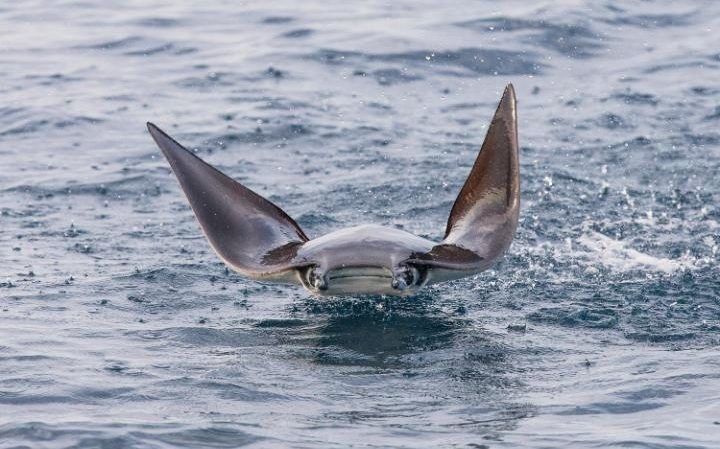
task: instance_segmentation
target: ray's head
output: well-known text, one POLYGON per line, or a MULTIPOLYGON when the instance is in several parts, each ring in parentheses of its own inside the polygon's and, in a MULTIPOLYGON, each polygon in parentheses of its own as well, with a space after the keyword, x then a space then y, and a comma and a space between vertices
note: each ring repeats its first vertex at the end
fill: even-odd
POLYGON ((353 294, 380 294, 400 296, 410 295, 425 284, 427 279, 427 270, 409 262, 414 258, 414 254, 426 252, 434 243, 399 229, 373 225, 363 225, 336 231, 308 242, 298 249, 298 258, 306 262, 305 268, 299 271, 300 280, 305 288, 314 294, 323 296, 353 294))

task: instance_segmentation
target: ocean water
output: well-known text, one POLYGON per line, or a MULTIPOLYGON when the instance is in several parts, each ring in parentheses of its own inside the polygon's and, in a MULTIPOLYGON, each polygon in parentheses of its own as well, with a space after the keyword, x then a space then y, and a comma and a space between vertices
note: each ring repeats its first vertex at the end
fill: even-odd
POLYGON ((0 448, 657 448, 720 448, 720 86, 720 3, 707 1, 569 1, 213 2, 134 1, 123 2, 47 1, 4 2, 0 11, 0 448), (411 298, 353 297, 318 300, 297 287, 257 283, 227 271, 208 246, 169 168, 144 128, 152 120, 215 165, 284 208, 312 236, 363 222, 394 226, 439 239, 453 201, 470 168, 505 84, 517 87, 523 204, 517 237, 502 263, 476 277, 434 286, 411 298))

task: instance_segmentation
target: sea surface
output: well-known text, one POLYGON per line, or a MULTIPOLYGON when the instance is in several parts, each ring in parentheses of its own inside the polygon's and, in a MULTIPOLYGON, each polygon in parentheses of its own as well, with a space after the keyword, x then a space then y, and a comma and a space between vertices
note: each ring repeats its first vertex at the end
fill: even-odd
POLYGON ((720 448, 720 3, 711 1, 540 1, 193 2, 133 0, 110 2, 28 0, 0 4, 0 448, 628 448, 720 448), (144 127, 151 120, 213 164, 285 209, 311 237, 363 222, 395 226, 429 238, 441 239, 449 210, 473 162, 504 86, 511 81, 517 89, 522 183, 521 222, 508 255, 491 270, 468 279, 434 286, 411 298, 367 297, 315 298, 298 287, 258 283, 229 272, 209 248, 173 175, 144 127))

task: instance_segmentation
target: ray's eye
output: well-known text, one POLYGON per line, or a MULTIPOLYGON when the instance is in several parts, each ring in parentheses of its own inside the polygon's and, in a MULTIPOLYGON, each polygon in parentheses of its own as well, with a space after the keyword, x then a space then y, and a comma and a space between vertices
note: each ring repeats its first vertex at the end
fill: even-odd
POLYGON ((417 284, 420 278, 420 273, 415 267, 407 265, 401 265, 398 269, 394 274, 391 284, 394 289, 400 290, 404 290, 409 287, 417 284))
POLYGON ((327 281, 323 273, 316 267, 312 267, 307 271, 306 278, 307 284, 311 287, 317 290, 327 290, 328 286, 327 281))

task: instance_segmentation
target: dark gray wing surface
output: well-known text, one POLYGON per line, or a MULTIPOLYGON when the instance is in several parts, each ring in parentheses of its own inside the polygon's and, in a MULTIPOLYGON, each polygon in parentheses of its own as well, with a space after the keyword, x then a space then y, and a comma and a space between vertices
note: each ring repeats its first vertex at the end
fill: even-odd
POLYGON ((297 247, 308 240, 301 228, 281 209, 266 199, 225 175, 190 152, 153 124, 147 123, 148 130, 164 154, 187 197, 199 223, 212 247, 225 262, 244 275, 257 278, 269 277, 288 269, 296 253, 297 247))
POLYGON ((432 281, 438 281, 460 277, 487 269, 509 246, 514 236, 518 222, 520 197, 516 101, 513 86, 507 85, 491 123, 479 154, 452 208, 447 224, 444 240, 425 254, 420 254, 408 262, 433 268, 434 274, 432 281))

